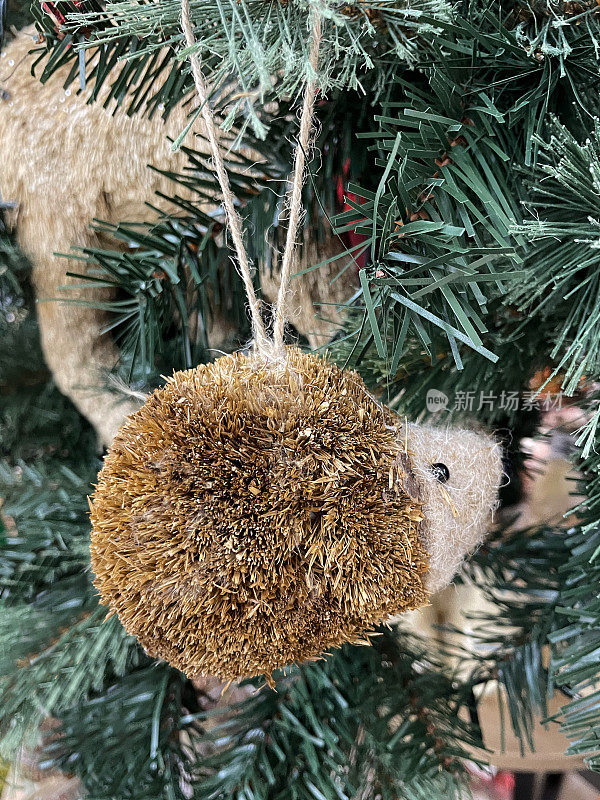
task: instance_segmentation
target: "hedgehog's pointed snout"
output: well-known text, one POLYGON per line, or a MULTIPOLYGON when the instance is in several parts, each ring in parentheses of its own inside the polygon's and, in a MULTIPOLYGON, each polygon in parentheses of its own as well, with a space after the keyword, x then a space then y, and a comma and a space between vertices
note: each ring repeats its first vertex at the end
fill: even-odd
POLYGON ((409 445, 413 469, 421 490, 424 520, 422 524, 423 541, 430 558, 427 587, 432 594, 448 584, 460 566, 465 555, 480 543, 493 521, 493 513, 498 503, 498 491, 502 478, 501 447, 491 436, 466 430, 439 429, 427 426, 411 425, 409 429, 409 445))

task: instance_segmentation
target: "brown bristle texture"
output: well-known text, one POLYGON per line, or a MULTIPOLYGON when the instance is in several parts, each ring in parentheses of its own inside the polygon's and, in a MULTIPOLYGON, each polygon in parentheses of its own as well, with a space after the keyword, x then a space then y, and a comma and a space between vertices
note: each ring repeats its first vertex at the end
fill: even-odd
POLYGON ((274 669, 313 658, 345 642, 357 641, 377 623, 426 602, 427 555, 419 537, 420 505, 401 488, 405 479, 401 424, 371 398, 358 374, 344 371, 320 357, 288 347, 285 363, 273 366, 246 355, 224 356, 211 364, 175 374, 163 388, 157 389, 120 430, 105 460, 92 501, 92 566, 101 597, 150 655, 162 658, 191 677, 209 673, 226 680, 271 673, 274 669))

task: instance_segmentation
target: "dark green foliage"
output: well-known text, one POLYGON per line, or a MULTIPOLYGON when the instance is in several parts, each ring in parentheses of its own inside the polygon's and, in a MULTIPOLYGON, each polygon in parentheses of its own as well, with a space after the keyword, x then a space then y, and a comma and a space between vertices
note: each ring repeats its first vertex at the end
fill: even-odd
POLYGON ((5 4, 6 8, 5 33, 13 27, 18 30, 33 21, 32 11, 30 3, 26 0, 6 0, 5 4))
POLYGON ((61 737, 50 735, 45 742, 42 764, 78 774, 83 780, 90 800, 111 800, 118 797, 124 800, 163 798, 171 799, 189 797, 182 789, 188 783, 189 757, 178 737, 180 730, 186 727, 183 722, 182 694, 186 683, 180 674, 164 665, 143 663, 118 680, 108 679, 104 691, 94 694, 87 700, 66 710, 61 717, 61 737), (98 763, 97 752, 103 752, 102 762, 98 763), (114 720, 107 731, 107 720, 114 720))
POLYGON ((36 726, 49 712, 58 713, 86 696, 92 688, 100 689, 107 668, 122 674, 134 641, 127 637, 116 619, 103 624, 105 613, 97 604, 89 573, 89 528, 85 511, 89 483, 58 462, 51 462, 36 467, 0 465, 0 495, 4 500, 5 529, 0 550, 0 579, 2 590, 0 602, 0 686, 2 697, 0 712, 0 731, 3 753, 11 753, 36 732, 36 726))
POLYGON ((517 12, 502 5, 469 3, 464 16, 441 24, 444 34, 422 44, 422 78, 398 78, 403 99, 384 107, 377 130, 369 135, 383 173, 376 192, 351 187, 366 200, 337 220, 365 234, 371 253, 371 267, 360 274, 365 316, 378 357, 385 360, 386 373, 395 375, 409 338, 416 337, 433 361, 449 346, 458 369, 462 369, 461 342, 492 361, 497 357, 484 345, 489 328, 487 304, 496 298, 505 298, 515 278, 529 286, 530 270, 517 270, 526 251, 526 238, 516 224, 521 221, 530 183, 540 173, 524 169, 536 161, 540 134, 546 133, 550 110, 562 110, 565 121, 580 130, 582 97, 587 97, 596 85, 599 71, 593 43, 600 34, 599 16, 591 9, 555 29, 549 19, 528 13, 516 28, 517 12))
POLYGON ((455 683, 428 648, 408 637, 401 645, 391 631, 382 631, 372 648, 344 648, 322 664, 309 666, 277 681, 277 694, 264 689, 246 702, 233 721, 218 722, 207 738, 217 744, 214 755, 200 763, 200 796, 210 798, 223 797, 273 796, 279 786, 287 786, 291 796, 308 799, 322 792, 325 796, 352 797, 374 793, 385 797, 424 797, 427 790, 437 796, 453 796, 453 779, 463 771, 460 758, 463 746, 479 744, 475 728, 458 717, 470 701, 469 690, 455 683), (226 779, 217 771, 227 750, 240 753, 226 779))
MULTIPOLYGON (((471 618, 470 671, 450 674, 433 644, 384 629, 370 647, 348 648, 277 677, 277 692, 263 687, 235 708, 204 711, 193 685, 172 669, 148 660, 113 619, 103 624, 88 572, 86 494, 98 462, 88 430, 50 384, 41 360, 23 262, 6 236, 0 240, 0 323, 4 346, 0 355, 0 489, 5 517, 0 535, 0 690, 0 729, 6 750, 14 749, 45 712, 59 718, 61 737, 47 737, 44 764, 79 774, 91 798, 205 798, 209 800, 329 800, 351 798, 446 798, 461 794, 465 751, 478 742, 476 695, 493 680, 507 695, 509 725, 528 749, 552 690, 565 698, 557 719, 573 745, 598 770, 600 620, 598 395, 583 395, 583 503, 575 527, 496 532, 467 565, 461 579, 477 581, 495 611, 471 618)), ((354 252, 367 254, 358 292, 347 305, 345 325, 329 349, 334 358, 359 370, 371 388, 409 419, 424 413, 427 390, 475 394, 471 412, 455 408, 448 420, 472 417, 503 435, 517 499, 520 437, 533 435, 540 413, 534 402, 522 410, 533 372, 550 366, 570 393, 599 378, 598 201, 600 185, 598 108, 600 17, 595 3, 464 1, 452 12, 445 3, 421 3, 418 20, 404 4, 376 4, 388 28, 342 53, 323 81, 333 88, 318 110, 323 130, 305 194, 308 224, 322 236, 337 210, 337 179, 360 198, 335 222, 342 236, 349 228, 366 236, 354 252), (517 393, 520 408, 498 402, 503 393, 517 393), (481 392, 497 397, 493 408, 479 402, 481 392), (365 47, 374 67, 361 73, 365 47), (357 75, 365 92, 349 90, 357 75)), ((211 358, 204 331, 214 313, 233 320, 232 348, 249 335, 240 284, 222 240, 221 220, 176 197, 182 181, 205 199, 218 196, 205 165, 190 151, 190 170, 172 180, 178 214, 149 225, 98 226, 130 245, 124 251, 85 251, 72 271, 116 287, 118 297, 108 305, 122 349, 124 376, 145 388, 166 372, 211 358)), ((167 110, 191 88, 187 69, 172 59, 179 42, 176 1, 162 4, 165 25, 157 26, 158 5, 141 23, 140 5, 119 2, 108 7, 94 36, 108 40, 96 67, 85 71, 91 101, 118 55, 137 51, 111 93, 133 113, 167 110)), ((295 123, 286 102, 267 115, 257 94, 233 102, 229 85, 214 101, 243 140, 263 151, 269 168, 251 172, 235 157, 230 162, 236 193, 243 202, 254 263, 264 268, 281 237, 278 213, 295 123)), ((305 66, 301 4, 253 3, 248 20, 232 22, 233 39, 210 32, 212 78, 229 80, 235 70, 256 89, 290 42, 290 61, 274 92, 296 91, 305 66), (275 23, 254 63, 248 57, 267 13, 275 23), (219 58, 236 52, 241 59, 225 71, 219 58)), ((72 63, 71 81, 78 80, 77 29, 83 19, 71 17, 69 34, 60 42, 47 16, 43 79, 64 62, 72 63)), ((197 15, 197 33, 206 32, 222 12, 228 19, 251 4, 216 0, 197 15)), ((339 27, 340 42, 360 28, 358 18, 348 16, 339 27)))
POLYGON ((44 591, 58 588, 60 580, 79 575, 86 569, 89 558, 89 527, 85 497, 93 471, 88 469, 87 481, 59 462, 31 466, 23 463, 11 468, 7 463, 0 463, 0 495, 3 499, 2 511, 11 521, 4 533, 3 547, 0 551, 0 571, 3 600, 10 605, 18 601, 33 601, 44 591))
MULTIPOLYGON (((261 139, 268 129, 258 107, 267 98, 297 96, 309 66, 306 39, 307 4, 303 2, 285 3, 249 2, 245 0, 203 0, 192 5, 201 55, 219 108, 226 113, 226 126, 245 116, 261 139), (238 79, 241 91, 229 92, 232 76, 238 79), (279 76, 275 84, 270 80, 273 75, 279 76)), ((96 95, 107 77, 107 67, 127 55, 127 66, 118 81, 110 87, 110 95, 120 103, 126 96, 130 114, 142 110, 153 114, 161 103, 166 111, 189 93, 191 86, 187 65, 174 60, 183 38, 179 25, 180 5, 176 0, 160 3, 114 2, 103 12, 94 0, 89 0, 80 8, 69 2, 61 3, 61 12, 66 18, 60 38, 56 36, 55 22, 39 10, 38 21, 48 40, 39 53, 45 63, 42 81, 60 65, 73 62, 69 84, 80 74, 74 44, 104 45, 97 68, 86 67, 86 80, 96 95)), ((319 83, 323 89, 359 89, 370 70, 376 79, 375 95, 384 92, 397 62, 413 65, 419 61, 419 39, 435 31, 438 21, 449 19, 451 5, 444 0, 409 0, 374 3, 368 13, 360 4, 330 2, 325 26, 319 83)))
POLYGON ((57 454, 68 460, 72 459, 77 448, 86 451, 95 447, 93 434, 69 401, 57 391, 44 363, 35 315, 34 294, 29 278, 30 266, 18 247, 6 219, 13 211, 10 206, 0 207, 0 336, 2 343, 0 350, 0 457, 12 460, 47 457, 57 454), (60 424, 62 436, 57 440, 56 431, 60 424))
MULTIPOLYGON (((531 308, 549 327, 553 344, 549 355, 557 362, 552 375, 564 372, 564 388, 567 393, 574 394, 584 376, 597 375, 600 368, 600 248, 600 122, 594 119, 585 142, 581 142, 565 127, 554 120, 549 127, 547 141, 539 139, 540 153, 539 166, 527 204, 530 218, 516 229, 519 234, 527 236, 532 242, 527 259, 527 283, 523 282, 512 295, 523 311, 529 312, 531 308)), ((579 443, 584 445, 584 456, 589 453, 595 442, 596 427, 600 418, 597 411, 581 432, 579 443)))
MULTIPOLYGON (((232 348, 239 345, 250 335, 243 285, 231 258, 228 240, 223 241, 222 215, 200 210, 216 196, 214 181, 208 174, 201 155, 187 149, 190 171, 180 175, 169 174, 173 181, 174 194, 168 201, 178 209, 179 216, 171 214, 160 219, 158 223, 113 225, 96 221, 96 228, 126 246, 112 250, 86 249, 80 258, 91 266, 80 274, 74 261, 72 273, 83 280, 119 290, 114 299, 98 305, 111 313, 110 329, 120 344, 128 372, 127 379, 137 378, 144 384, 150 384, 163 372, 174 368, 185 369, 212 359, 207 334, 217 312, 235 331, 233 341, 220 343, 232 348), (179 185, 194 190, 197 202, 193 203, 176 194, 179 185)), ((244 215, 249 229, 266 230, 275 217, 278 199, 272 183, 270 192, 265 190, 267 180, 277 181, 282 172, 276 163, 267 172, 259 170, 240 154, 228 163, 232 173, 232 184, 238 196, 245 200, 244 215)), ((262 257, 263 240, 248 237, 251 257, 262 257)))
POLYGON ((471 112, 474 118, 464 116, 465 109, 455 108, 454 118, 446 116, 445 102, 453 103, 450 88, 444 96, 436 96, 436 112, 431 112, 431 98, 407 89, 407 102, 384 107, 376 143, 385 169, 376 192, 352 187, 365 201, 337 219, 340 233, 348 225, 366 237, 366 243, 371 249, 371 268, 360 272, 365 310, 377 352, 389 365, 389 374, 396 373, 407 337, 417 335, 433 361, 438 348, 433 338, 442 331, 460 369, 463 364, 457 348, 459 341, 494 362, 498 358, 485 347, 481 338, 488 330, 482 319, 489 298, 504 290, 504 282, 523 274, 512 269, 520 260, 517 249, 521 243, 509 240, 509 226, 516 212, 513 187, 509 181, 498 179, 501 164, 510 158, 500 147, 502 136, 485 134, 484 114, 471 112), (385 319, 393 342, 387 343, 378 320, 385 319))
MULTIPOLYGON (((600 727, 598 672, 598 656, 600 645, 600 603, 598 593, 600 578, 600 535, 598 521, 598 503, 600 499, 600 458, 595 452, 583 462, 582 469, 585 479, 582 486, 588 499, 580 508, 581 522, 576 528, 570 531, 566 543, 569 550, 569 557, 561 568, 563 586, 557 611, 562 621, 561 627, 549 638, 553 645, 553 666, 555 683, 568 687, 570 700, 566 702, 558 719, 562 729, 571 741, 569 752, 585 755, 591 768, 598 770, 600 766, 600 757, 598 745, 598 731, 600 727)), ((593 397, 593 407, 597 404, 599 398, 593 397)))
POLYGON ((276 796, 284 786, 290 796, 308 800, 317 796, 348 798, 377 791, 383 798, 440 796, 457 797, 456 778, 465 773, 461 760, 465 747, 480 745, 476 727, 458 715, 472 706, 471 689, 456 682, 433 654, 418 641, 408 637, 402 646, 390 631, 383 630, 372 648, 345 648, 327 660, 278 677, 275 689, 257 689, 242 703, 213 712, 190 712, 182 678, 164 666, 142 667, 99 696, 63 715, 63 738, 48 742, 45 752, 50 761, 84 777, 90 796, 96 799, 115 797, 186 797, 186 787, 193 787, 194 796, 205 798, 266 798, 276 796), (105 757, 99 771, 93 747, 102 748, 105 757), (107 736, 105 719, 116 718, 116 725, 107 736), (132 745, 123 751, 124 740, 132 745))

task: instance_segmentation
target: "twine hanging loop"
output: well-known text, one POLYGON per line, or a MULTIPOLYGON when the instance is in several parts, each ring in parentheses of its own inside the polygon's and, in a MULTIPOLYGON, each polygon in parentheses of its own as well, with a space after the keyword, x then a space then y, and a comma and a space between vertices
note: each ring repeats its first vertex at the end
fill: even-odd
POLYGON ((309 49, 310 74, 305 87, 299 132, 294 152, 294 163, 290 186, 286 196, 286 205, 289 210, 287 234, 282 260, 280 285, 274 311, 273 339, 267 334, 260 311, 260 304, 254 289, 250 263, 243 239, 243 226, 241 217, 237 209, 220 146, 220 130, 209 102, 209 93, 198 53, 194 49, 196 44, 190 12, 190 0, 181 0, 181 24, 189 54, 189 60, 216 175, 221 191, 226 218, 237 260, 238 271, 243 281, 247 297, 252 327, 253 344, 256 355, 264 356, 266 360, 285 358, 284 336, 289 286, 297 249, 297 236, 302 214, 302 194, 307 159, 313 143, 314 109, 317 90, 316 80, 322 34, 322 14, 312 8, 309 49))

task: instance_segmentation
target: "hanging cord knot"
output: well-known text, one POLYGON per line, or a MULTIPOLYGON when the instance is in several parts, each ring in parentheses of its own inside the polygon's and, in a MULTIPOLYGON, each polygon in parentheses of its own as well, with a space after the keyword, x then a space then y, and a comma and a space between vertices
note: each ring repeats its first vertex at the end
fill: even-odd
POLYGON ((284 344, 285 320, 291 275, 296 253, 296 241, 302 213, 302 191, 307 158, 312 146, 314 111, 316 92, 316 78, 322 34, 322 21, 320 12, 312 8, 309 50, 310 75, 305 87, 299 131, 294 154, 294 163, 290 188, 286 197, 286 205, 289 210, 287 235, 282 259, 281 280, 274 312, 273 338, 268 337, 260 311, 260 304, 255 292, 250 263, 243 239, 243 224, 235 202, 220 146, 220 130, 209 102, 209 92, 198 53, 194 50, 196 43, 190 12, 190 0, 181 0, 181 23, 189 55, 189 60, 216 175, 221 191, 226 218, 237 260, 238 271, 244 284, 251 318, 254 354, 261 360, 273 365, 286 360, 286 352, 284 344))

